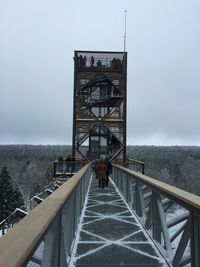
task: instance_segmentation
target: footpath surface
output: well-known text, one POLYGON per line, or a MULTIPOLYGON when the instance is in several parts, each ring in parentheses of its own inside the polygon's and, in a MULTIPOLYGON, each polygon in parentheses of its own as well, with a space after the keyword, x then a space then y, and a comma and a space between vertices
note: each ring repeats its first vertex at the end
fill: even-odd
POLYGON ((139 222, 137 218, 124 200, 113 182, 110 181, 109 186, 103 189, 99 188, 97 179, 92 178, 89 189, 76 238, 72 257, 69 266, 86 267, 115 267, 132 267, 167 267, 166 261, 165 261, 148 235, 139 222))

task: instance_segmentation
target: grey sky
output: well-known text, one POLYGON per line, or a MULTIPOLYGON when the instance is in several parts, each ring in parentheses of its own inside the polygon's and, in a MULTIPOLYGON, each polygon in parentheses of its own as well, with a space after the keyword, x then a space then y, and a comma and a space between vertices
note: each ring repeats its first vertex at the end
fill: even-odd
POLYGON ((128 63, 128 144, 179 145, 200 145, 200 125, 199 121, 200 107, 199 103, 200 95, 200 15, 200 0, 126 0, 103 0, 99 1, 89 0, 82 1, 50 0, 10 0, 6 1, 0 0, 0 124, 0 144, 17 143, 48 144, 71 144, 72 126, 73 62, 73 50, 100 50, 119 51, 123 50, 124 18, 124 8, 127 7, 127 41, 128 63))

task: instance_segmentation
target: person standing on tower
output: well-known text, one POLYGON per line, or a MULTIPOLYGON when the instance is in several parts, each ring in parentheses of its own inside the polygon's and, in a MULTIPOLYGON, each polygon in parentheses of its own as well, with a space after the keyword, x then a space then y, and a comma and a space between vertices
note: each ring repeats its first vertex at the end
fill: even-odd
POLYGON ((92 55, 91 59, 90 64, 91 62, 91 67, 94 67, 94 57, 92 55))

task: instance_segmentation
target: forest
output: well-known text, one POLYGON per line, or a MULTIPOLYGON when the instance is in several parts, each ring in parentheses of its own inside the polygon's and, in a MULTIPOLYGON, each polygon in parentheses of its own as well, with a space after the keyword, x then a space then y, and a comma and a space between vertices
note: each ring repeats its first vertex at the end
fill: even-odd
POLYGON ((162 181, 200 196, 200 147, 196 146, 129 146, 127 150, 128 150, 128 158, 136 159, 145 162, 145 174, 151 177, 162 181))
MULTIPOLYGON (((53 175, 53 161, 59 158, 59 156, 66 157, 70 152, 72 147, 64 146, 37 145, 0 145, 0 173, 4 166, 6 166, 12 179, 12 181, 15 187, 18 187, 22 195, 24 202, 24 206, 27 211, 31 210, 30 209, 30 199, 35 195, 43 191, 46 186, 52 181, 53 175)), ((2 190, 2 186, 0 190, 2 190)), ((1 180, 0 183, 1 186, 1 180)))
MULTIPOLYGON (((18 187, 22 195, 26 209, 29 210, 29 201, 34 195, 43 191, 46 186, 50 183, 53 177, 53 161, 61 157, 66 158, 71 152, 71 146, 61 145, 0 145, 0 172, 6 164, 14 184, 18 187)), ((127 158, 136 159, 145 162, 145 174, 153 178, 161 180, 167 183, 178 187, 195 194, 200 195, 200 147, 192 146, 127 146, 127 158)))

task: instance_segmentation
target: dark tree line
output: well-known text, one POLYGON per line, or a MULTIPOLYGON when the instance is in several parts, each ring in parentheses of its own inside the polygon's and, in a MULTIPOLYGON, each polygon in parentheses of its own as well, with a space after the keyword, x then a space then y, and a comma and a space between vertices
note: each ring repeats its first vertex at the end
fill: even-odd
MULTIPOLYGON (((54 146, 46 145, 48 146, 20 145, 0 145, 0 168, 1 178, 0 183, 2 183, 1 190, 3 190, 3 183, 5 186, 8 182, 8 191, 5 190, 0 192, 1 218, 0 220, 6 216, 14 208, 5 208, 6 207, 5 203, 9 202, 18 207, 23 204, 20 202, 14 202, 9 198, 16 195, 17 190, 22 197, 24 205, 27 211, 30 209, 30 204, 29 200, 35 195, 43 191, 44 189, 50 182, 53 177, 53 161, 61 157, 66 158, 71 152, 71 146, 66 146, 62 145, 54 146), (4 207, 6 211, 6 213, 1 212, 4 207), (6 176, 7 178, 6 183, 4 181, 6 176), (6 164, 9 168, 5 167, 6 164)), ((188 191, 195 194, 200 195, 200 147, 188 147, 174 146, 170 147, 154 146, 129 146, 127 149, 127 153, 129 158, 140 160, 145 162, 145 173, 150 176, 188 191)))

